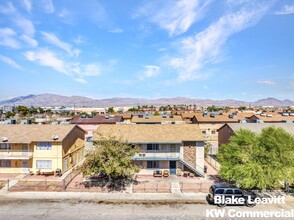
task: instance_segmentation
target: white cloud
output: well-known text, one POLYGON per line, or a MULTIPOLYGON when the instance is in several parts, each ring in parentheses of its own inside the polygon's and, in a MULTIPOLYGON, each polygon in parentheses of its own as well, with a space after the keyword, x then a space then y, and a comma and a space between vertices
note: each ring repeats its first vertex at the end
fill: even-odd
POLYGON ((21 38, 24 42, 26 42, 29 46, 33 47, 37 47, 38 46, 38 42, 34 39, 26 35, 22 35, 21 38))
POLYGON ((14 49, 18 49, 22 47, 21 46, 19 42, 15 39, 16 35, 17 35, 15 31, 9 28, 0 28, 0 45, 6 46, 14 49))
POLYGON ((250 8, 246 7, 234 13, 227 14, 221 17, 215 22, 211 24, 208 28, 192 37, 183 38, 177 45, 176 48, 179 52, 180 55, 167 59, 169 65, 179 73, 178 80, 181 81, 200 79, 207 76, 207 74, 203 74, 203 68, 208 64, 212 64, 220 61, 224 54, 223 51, 223 47, 228 39, 233 35, 257 23, 262 16, 264 15, 268 8, 268 5, 260 4, 250 8))
POLYGON ((169 35, 173 36, 181 34, 185 32, 189 29, 191 25, 202 18, 207 5, 211 2, 210 0, 206 1, 202 0, 180 0, 176 1, 149 1, 144 5, 137 10, 134 16, 134 18, 143 16, 148 18, 149 21, 156 24, 161 28, 168 31, 169 35))
POLYGON ((32 61, 30 62, 35 62, 43 66, 51 67, 57 71, 68 75, 68 71, 66 70, 66 66, 64 61, 62 59, 58 58, 56 54, 53 52, 47 49, 40 49, 36 51, 29 51, 25 53, 24 54, 27 60, 32 61))
POLYGON ((31 13, 32 5, 32 1, 30 0, 23 0, 23 4, 25 8, 28 13, 31 13))
POLYGON ((13 60, 11 58, 1 55, 0 56, 0 60, 5 63, 17 69, 22 70, 22 67, 13 60))
POLYGON ((110 29, 109 32, 114 33, 122 33, 125 31, 123 29, 119 28, 113 28, 115 29, 110 29))
POLYGON ((84 68, 82 73, 81 74, 85 76, 96 76, 100 75, 101 71, 101 69, 100 65, 93 63, 91 64, 87 64, 84 68))
POLYGON ((80 52, 81 51, 73 47, 73 46, 67 43, 60 40, 55 34, 42 31, 41 32, 41 33, 46 41, 65 51, 71 56, 79 56, 80 52))
POLYGON ((272 85, 276 84, 275 83, 274 81, 270 80, 260 80, 256 82, 259 84, 272 85))
POLYGON ((154 77, 160 72, 160 68, 159 66, 147 65, 148 66, 144 66, 144 71, 141 73, 140 74, 138 78, 141 80, 145 79, 146 78, 150 78, 154 77))
POLYGON ((35 33, 35 29, 33 24, 32 21, 29 20, 22 17, 18 17, 15 19, 15 23, 22 31, 22 32, 29 36, 33 36, 35 33))
POLYGON ((55 11, 54 6, 52 2, 52 0, 41 0, 43 1, 38 0, 41 2, 42 6, 42 7, 46 13, 53 13, 55 11))
POLYGON ((275 12, 275 14, 283 15, 287 14, 291 14, 294 13, 294 4, 292 5, 284 5, 280 10, 275 12))
POLYGON ((16 12, 16 10, 12 3, 10 2, 8 2, 7 5, 7 7, 3 6, 0 5, 0 12, 4 14, 11 14, 16 12))
POLYGON ((75 78, 74 80, 80 83, 85 84, 88 82, 83 78, 75 78))

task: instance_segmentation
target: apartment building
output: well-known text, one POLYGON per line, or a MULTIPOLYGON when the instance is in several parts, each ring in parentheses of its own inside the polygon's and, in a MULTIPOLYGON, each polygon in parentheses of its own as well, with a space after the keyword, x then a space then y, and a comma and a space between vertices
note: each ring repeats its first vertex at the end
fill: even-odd
POLYGON ((62 174, 73 167, 84 158, 84 147, 85 131, 79 127, 74 125, 21 125, 0 125, 0 173, 28 173, 30 172, 35 173, 39 172, 48 173, 61 169, 62 174))
POLYGON ((283 129, 286 131, 294 135, 294 124, 292 123, 243 123, 229 123, 222 126, 222 127, 218 129, 218 141, 219 145, 226 144, 230 142, 230 138, 235 134, 235 132, 241 129, 247 129, 258 133, 262 131, 262 129, 272 126, 284 128, 283 129))
POLYGON ((139 145, 141 152, 132 158, 136 164, 142 167, 140 174, 152 174, 154 170, 169 170, 171 174, 175 174, 177 169, 185 170, 193 172, 199 176, 204 176, 204 139, 198 125, 186 124, 123 124, 121 125, 100 125, 97 129, 93 137, 93 141, 99 141, 101 135, 105 137, 110 135, 127 140, 127 143, 134 145, 139 145))
POLYGON ((139 114, 140 115, 134 115, 131 120, 132 123, 139 124, 181 124, 185 123, 182 118, 182 117, 178 115, 168 114, 159 115, 155 116, 139 114))

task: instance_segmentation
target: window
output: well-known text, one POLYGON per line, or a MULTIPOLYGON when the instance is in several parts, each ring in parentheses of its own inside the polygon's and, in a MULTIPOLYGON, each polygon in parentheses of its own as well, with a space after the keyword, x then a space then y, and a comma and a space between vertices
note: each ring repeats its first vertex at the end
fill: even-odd
POLYGON ((52 169, 52 160, 37 160, 36 163, 36 168, 41 169, 52 169))
POLYGON ((0 150, 4 150, 11 149, 11 148, 10 144, 6 143, 0 143, 0 150))
POLYGON ((224 189, 216 189, 215 192, 215 194, 223 194, 224 193, 224 189))
POLYGON ((159 150, 159 144, 147 144, 147 150, 159 150))
POLYGON ((0 167, 11 167, 11 160, 0 160, 0 167))
POLYGON ((216 134, 216 131, 214 130, 213 129, 211 133, 213 134, 216 134))
POLYGON ((204 130, 203 129, 202 134, 206 134, 206 131, 204 130))
POLYGON ((243 194, 241 190, 237 189, 236 190, 235 188, 234 193, 238 195, 242 195, 243 194))
POLYGON ((233 190, 231 189, 227 189, 226 192, 226 194, 233 194, 233 190))
POLYGON ((147 168, 159 168, 159 161, 147 161, 147 168))
POLYGON ((52 150, 52 144, 49 142, 37 142, 36 150, 52 150))

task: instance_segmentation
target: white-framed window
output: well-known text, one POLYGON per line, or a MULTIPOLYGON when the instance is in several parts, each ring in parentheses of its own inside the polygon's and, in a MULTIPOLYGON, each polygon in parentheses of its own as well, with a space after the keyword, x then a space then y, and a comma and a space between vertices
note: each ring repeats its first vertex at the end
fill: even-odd
POLYGON ((212 130, 211 134, 212 132, 212 134, 216 134, 216 130, 212 130))
POLYGON ((0 167, 11 167, 11 160, 0 160, 0 167))
POLYGON ((147 161, 147 168, 159 168, 159 161, 147 161))
POLYGON ((147 144, 147 150, 159 150, 159 144, 147 144))
POLYGON ((11 149, 11 145, 8 143, 0 143, 0 150, 6 150, 11 149))
POLYGON ((52 150, 52 146, 51 142, 37 142, 36 146, 36 150, 52 150))
POLYGON ((52 160, 36 160, 36 168, 39 169, 52 169, 52 160))

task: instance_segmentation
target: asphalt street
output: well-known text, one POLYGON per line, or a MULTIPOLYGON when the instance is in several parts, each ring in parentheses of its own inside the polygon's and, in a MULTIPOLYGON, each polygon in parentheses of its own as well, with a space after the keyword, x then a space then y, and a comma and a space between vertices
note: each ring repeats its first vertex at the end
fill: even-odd
MULTIPOLYGON (((289 210, 294 209, 294 203, 267 205, 261 205, 251 208, 239 206, 233 206, 222 208, 206 204, 185 204, 163 205, 151 205, 129 204, 123 204, 119 205, 111 204, 105 204, 90 202, 62 201, 38 201, 34 202, 24 201, 0 201, 0 219, 26 220, 33 219, 57 219, 62 220, 71 219, 101 219, 105 220, 110 219, 134 219, 138 220, 147 219, 199 219, 197 220, 206 219, 250 219, 248 218, 232 218, 228 216, 229 209, 234 211, 232 212, 255 211, 272 211, 289 210), (208 211, 213 209, 218 210, 224 210, 226 216, 222 218, 214 216, 206 217, 208 211)), ((265 218, 250 218, 253 219, 267 219, 265 218)), ((291 218, 278 218, 280 219, 293 219, 291 218)), ((211 210, 210 215, 214 212, 211 210)), ((278 219, 276 218, 270 218, 273 219, 278 219)))

